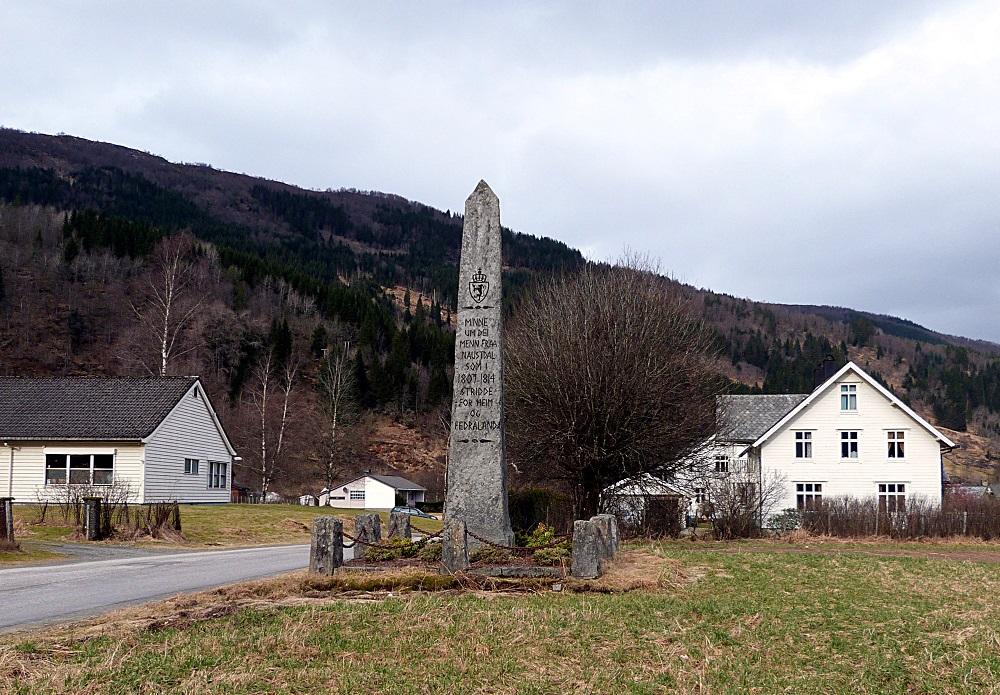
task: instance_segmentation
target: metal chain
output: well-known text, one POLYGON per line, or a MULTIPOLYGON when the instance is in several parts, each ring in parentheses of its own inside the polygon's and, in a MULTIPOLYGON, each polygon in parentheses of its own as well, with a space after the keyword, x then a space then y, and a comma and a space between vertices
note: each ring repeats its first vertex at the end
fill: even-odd
POLYGON ((474 538, 487 545, 500 549, 516 552, 533 552, 538 550, 556 547, 562 545, 566 540, 570 538, 570 534, 562 534, 555 536, 553 541, 543 545, 530 547, 520 546, 511 546, 499 544, 481 536, 466 528, 466 533, 474 538))

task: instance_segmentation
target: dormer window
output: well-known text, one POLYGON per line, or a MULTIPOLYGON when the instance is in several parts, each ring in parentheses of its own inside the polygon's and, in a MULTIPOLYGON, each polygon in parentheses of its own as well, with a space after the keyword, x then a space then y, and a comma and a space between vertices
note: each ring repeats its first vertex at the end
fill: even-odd
POLYGON ((841 404, 841 412, 857 412, 857 384, 843 384, 840 386, 841 404))

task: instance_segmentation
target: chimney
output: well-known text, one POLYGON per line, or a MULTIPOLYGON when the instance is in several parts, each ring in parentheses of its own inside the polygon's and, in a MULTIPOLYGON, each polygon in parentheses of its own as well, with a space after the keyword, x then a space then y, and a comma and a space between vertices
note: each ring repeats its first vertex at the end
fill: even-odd
POLYGON ((814 382, 813 387, 814 389, 824 383, 829 379, 837 372, 839 368, 832 355, 827 355, 822 362, 818 364, 814 371, 814 382))

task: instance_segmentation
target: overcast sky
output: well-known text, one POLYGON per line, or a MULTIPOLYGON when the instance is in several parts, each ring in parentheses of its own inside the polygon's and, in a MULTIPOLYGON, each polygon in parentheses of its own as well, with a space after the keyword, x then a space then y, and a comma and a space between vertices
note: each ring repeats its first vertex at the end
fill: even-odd
POLYGON ((768 302, 835 304, 902 316, 946 332, 1000 341, 1000 2, 982 2, 751 2, 565 3, 189 2, 55 2, 3 0, 0 14, 0 125, 49 133, 63 132, 143 149, 176 161, 201 162, 314 188, 353 187, 391 192, 454 211, 483 177, 501 197, 503 222, 517 230, 559 238, 596 259, 614 258, 627 247, 656 255, 678 280, 768 302))

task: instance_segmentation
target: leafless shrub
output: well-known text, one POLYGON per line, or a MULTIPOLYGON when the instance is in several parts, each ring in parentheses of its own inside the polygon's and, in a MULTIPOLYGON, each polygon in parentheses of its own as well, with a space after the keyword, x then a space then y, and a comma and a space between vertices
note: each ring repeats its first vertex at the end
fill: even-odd
POLYGON ((889 511, 874 498, 837 497, 825 499, 813 509, 800 513, 801 527, 811 533, 842 537, 886 536, 897 539, 962 536, 976 537, 985 540, 1000 538, 1000 501, 991 496, 947 495, 941 505, 920 497, 907 498, 904 509, 889 511))
POLYGON ((534 479, 558 482, 575 496, 578 518, 597 512, 601 491, 617 481, 646 473, 665 478, 703 450, 716 427, 716 399, 724 386, 712 363, 716 351, 712 332, 697 318, 671 283, 646 261, 628 259, 612 267, 587 266, 579 272, 542 280, 515 308, 505 338, 506 399, 511 455, 517 467, 534 479))
POLYGON ((737 476, 722 478, 713 485, 710 491, 710 499, 702 506, 702 510, 712 523, 714 535, 718 539, 749 538, 761 535, 764 523, 774 512, 777 502, 782 498, 786 485, 785 477, 775 473, 763 475, 757 481, 750 481, 737 476))

